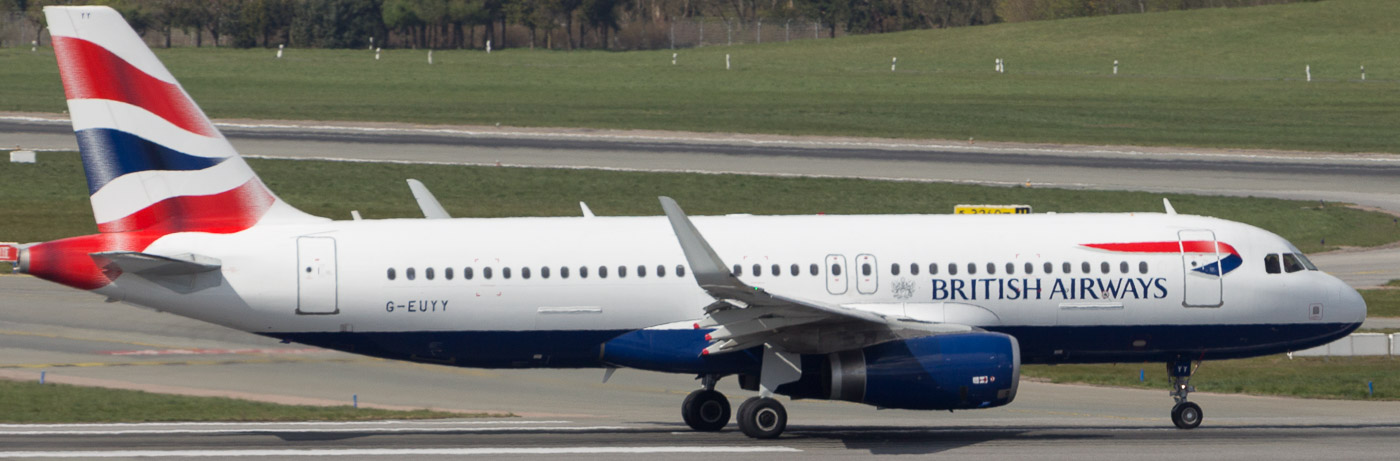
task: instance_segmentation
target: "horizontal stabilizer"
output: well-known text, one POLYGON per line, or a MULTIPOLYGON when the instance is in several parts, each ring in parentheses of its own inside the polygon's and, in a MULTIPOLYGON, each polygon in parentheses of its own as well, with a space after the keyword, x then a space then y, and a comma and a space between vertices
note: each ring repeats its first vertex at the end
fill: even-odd
POLYGON ((137 252, 119 251, 94 253, 90 254, 112 278, 124 273, 144 278, 161 286, 181 294, 186 294, 217 286, 221 283, 221 260, 193 254, 184 254, 170 257, 137 252))

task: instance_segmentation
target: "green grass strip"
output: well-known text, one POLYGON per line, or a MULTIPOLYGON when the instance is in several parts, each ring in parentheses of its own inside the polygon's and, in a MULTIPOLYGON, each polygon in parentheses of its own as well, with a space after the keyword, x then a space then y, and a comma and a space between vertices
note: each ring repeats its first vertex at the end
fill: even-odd
POLYGON ((1367 306, 1367 313, 1368 317, 1400 317, 1400 290, 1392 289, 1374 289, 1370 290, 1359 290, 1367 306))
MULTIPOLYGON (((490 124, 879 137, 965 139, 1088 144, 1164 145, 1400 153, 1400 61, 1394 60, 1394 43, 1400 43, 1400 3, 1392 0, 1349 0, 1256 7, 1094 17, 736 46, 713 46, 680 50, 677 65, 671 65, 672 50, 624 52, 509 49, 496 52, 437 50, 430 66, 424 50, 386 50, 377 62, 372 51, 291 49, 279 60, 267 49, 156 49, 156 53, 211 117, 222 118, 395 121, 437 124, 490 124), (997 57, 1006 60, 1006 73, 992 72, 997 57), (1304 67, 1310 65, 1313 82, 1305 82, 1304 67), (898 57, 898 72, 889 71, 893 57, 898 57), (1362 64, 1368 81, 1360 81, 1362 64)), ((0 48, 0 111, 62 112, 67 109, 52 51, 0 48)))
POLYGON ((321 406, 285 405, 215 397, 197 397, 151 393, 140 391, 74 386, 59 384, 0 380, 0 423, 78 423, 200 421, 252 422, 257 421, 351 421, 399 419, 472 418, 493 416, 486 414, 465 414, 426 410, 399 411, 345 406, 321 406))
MULTIPOLYGON (((1168 197, 1179 212, 1219 217, 1255 225, 1279 234, 1307 253, 1345 246, 1370 247, 1400 240, 1400 229, 1390 216, 1331 204, 1274 199, 1126 192, 1003 187, 848 179, 771 177, 727 174, 649 173, 591 170, 249 159, 250 163, 272 190, 291 204, 313 214, 347 220, 351 210, 359 210, 365 218, 420 218, 421 214, 404 180, 411 177, 424 181, 453 217, 580 216, 578 201, 585 201, 597 215, 661 215, 656 196, 667 195, 676 198, 693 216, 738 213, 767 214, 946 214, 958 203, 1009 203, 1033 205, 1035 212, 1161 212, 1161 198, 1168 197)), ((5 200, 0 201, 0 241, 36 242, 96 232, 80 161, 77 153, 41 153, 37 164, 0 163, 0 177, 6 178, 5 200)))
MULTIPOLYGON (((1204 362, 1190 383, 1202 392, 1237 393, 1307 398, 1400 400, 1400 361, 1387 357, 1286 358, 1285 354, 1247 359, 1204 362), (1374 382, 1375 396, 1368 395, 1367 382, 1374 382)), ((1139 364, 1081 365, 1031 365, 1023 367, 1023 375, 1056 383, 1076 383, 1166 390, 1170 389, 1164 364, 1160 363, 1139 364), (1146 381, 1139 381, 1139 370, 1145 371, 1146 381)))

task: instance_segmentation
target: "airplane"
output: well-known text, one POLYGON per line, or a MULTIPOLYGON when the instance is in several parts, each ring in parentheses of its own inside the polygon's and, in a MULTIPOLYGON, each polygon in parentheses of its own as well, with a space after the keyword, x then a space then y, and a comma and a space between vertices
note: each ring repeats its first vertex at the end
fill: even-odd
POLYGON ((1222 219, 1177 214, 1164 199, 1165 212, 989 215, 910 215, 688 216, 674 199, 660 197, 661 216, 619 217, 585 215, 577 217, 451 218, 422 183, 409 182, 428 219, 333 220, 302 213, 269 190, 120 15, 109 7, 45 7, 99 233, 13 247, 17 271, 109 298, 282 340, 376 357, 461 367, 504 368, 629 368, 696 375, 701 383, 682 403, 682 419, 696 431, 721 431, 733 418, 750 438, 776 438, 787 428, 787 411, 775 396, 849 401, 893 409, 966 410, 1005 406, 1016 398, 1021 365, 1154 361, 1168 364, 1175 427, 1193 429, 1204 420, 1200 406, 1188 400, 1191 376, 1202 361, 1277 354, 1325 344, 1355 331, 1365 318, 1365 303, 1354 289, 1318 269, 1290 242, 1261 228, 1222 219), (730 375, 755 395, 734 410, 715 384, 730 375))

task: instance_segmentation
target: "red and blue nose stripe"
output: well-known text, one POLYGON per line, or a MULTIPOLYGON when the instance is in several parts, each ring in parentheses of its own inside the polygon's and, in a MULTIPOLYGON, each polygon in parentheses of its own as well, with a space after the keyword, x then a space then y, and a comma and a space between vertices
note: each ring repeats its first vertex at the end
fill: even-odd
POLYGON ((1081 244, 1081 246, 1114 252, 1135 253, 1175 253, 1215 254, 1223 256, 1217 261, 1191 270, 1208 275, 1220 276, 1236 269, 1242 264, 1243 260, 1237 250, 1226 242, 1198 240, 1194 241, 1131 242, 1127 243, 1081 244))

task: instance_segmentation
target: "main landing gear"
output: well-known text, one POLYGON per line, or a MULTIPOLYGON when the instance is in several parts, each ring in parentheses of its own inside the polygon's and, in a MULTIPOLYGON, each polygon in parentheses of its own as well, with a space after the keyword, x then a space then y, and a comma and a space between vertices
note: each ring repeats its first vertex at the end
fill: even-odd
MULTIPOLYGON (((713 389, 719 378, 715 375, 704 375, 703 380, 703 388, 690 393, 683 402, 682 409, 683 420, 694 430, 704 432, 713 432, 718 431, 728 424, 731 414, 731 408, 728 399, 721 393, 713 389)), ((741 405, 741 412, 745 408, 741 405)))
MULTIPOLYGON (((689 394, 684 401, 682 407, 682 416, 687 425, 696 431, 709 432, 719 431, 728 424, 731 414, 730 403, 724 395, 714 389, 719 377, 714 375, 703 375, 703 388, 689 394)), ((742 432, 751 437, 761 439, 778 438, 786 428, 787 416, 785 409, 781 403, 770 397, 753 397, 744 401, 738 408, 737 421, 742 432)))
POLYGON ((1199 426, 1204 418, 1200 406, 1187 400, 1188 394, 1196 389, 1189 384, 1191 375, 1199 365, 1194 367, 1191 360, 1179 357, 1175 361, 1168 362, 1167 366, 1172 387, 1171 395, 1176 402, 1171 412, 1172 421, 1179 429, 1193 429, 1199 426))

